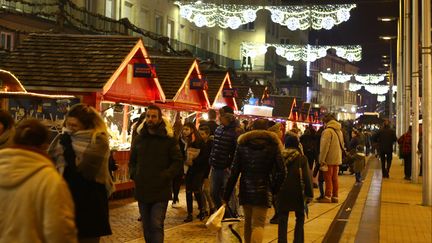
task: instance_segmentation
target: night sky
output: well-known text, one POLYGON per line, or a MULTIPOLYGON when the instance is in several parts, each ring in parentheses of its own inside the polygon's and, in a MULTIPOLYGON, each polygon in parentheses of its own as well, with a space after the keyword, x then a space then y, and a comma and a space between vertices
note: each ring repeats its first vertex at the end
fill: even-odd
MULTIPOLYGON (((399 5, 398 0, 362 0, 356 1, 326 0, 302 1, 286 0, 285 4, 309 4, 356 3, 357 7, 351 10, 351 16, 349 20, 334 27, 330 30, 322 30, 318 31, 314 30, 310 31, 309 43, 323 45, 354 45, 358 44, 362 46, 363 50, 361 62, 354 63, 360 67, 359 73, 381 73, 385 71, 379 69, 383 67, 382 55, 389 55, 390 49, 390 42, 379 39, 379 36, 397 36, 397 21, 387 22, 381 22, 376 19, 379 17, 399 17, 398 9, 399 5)), ((392 40, 393 54, 393 65, 395 68, 396 58, 396 40, 392 40)))

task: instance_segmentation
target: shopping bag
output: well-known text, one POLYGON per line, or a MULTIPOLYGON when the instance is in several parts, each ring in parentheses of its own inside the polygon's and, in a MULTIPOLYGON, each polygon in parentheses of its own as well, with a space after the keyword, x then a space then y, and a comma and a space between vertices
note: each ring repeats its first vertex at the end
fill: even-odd
POLYGON ((213 231, 217 231, 221 229, 222 227, 222 220, 224 216, 225 212, 225 205, 222 205, 217 211, 210 216, 206 223, 206 227, 210 230, 213 231))
POLYGON ((218 231, 216 235, 216 243, 242 243, 242 239, 238 231, 238 224, 241 220, 237 218, 227 218, 222 220, 221 225, 222 226, 218 231))

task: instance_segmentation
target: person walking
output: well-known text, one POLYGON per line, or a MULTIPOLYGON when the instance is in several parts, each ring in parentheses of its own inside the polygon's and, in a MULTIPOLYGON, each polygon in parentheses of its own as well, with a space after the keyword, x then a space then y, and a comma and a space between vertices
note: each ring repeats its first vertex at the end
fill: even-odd
POLYGON ((12 140, 14 144, 7 148, 0 150, 0 242, 36 242, 59 243, 77 243, 77 232, 74 220, 74 207, 71 195, 66 184, 56 170, 52 162, 45 151, 49 144, 48 129, 35 119, 21 121, 12 140))
POLYGON ((205 145, 194 124, 189 122, 184 124, 180 141, 180 147, 182 151, 184 151, 185 162, 184 163, 187 168, 185 179, 186 189, 187 217, 183 222, 189 222, 193 221, 193 200, 192 193, 195 196, 200 212, 197 217, 201 220, 205 219, 204 207, 203 209, 202 186, 208 162, 208 157, 205 150, 204 152, 205 145))
POLYGON ((271 207, 271 193, 277 193, 285 177, 285 171, 281 157, 281 150, 283 146, 280 140, 274 132, 267 131, 267 120, 260 119, 253 122, 253 130, 245 133, 238 138, 238 144, 233 164, 231 170, 231 174, 226 185, 224 196, 225 203, 229 201, 240 174, 240 190, 239 194, 240 204, 243 205, 245 217, 244 235, 246 243, 260 243, 263 239, 263 232, 268 208, 271 207), (272 181, 268 180, 272 177, 272 181))
MULTIPOLYGON (((234 112, 232 108, 228 106, 224 106, 219 111, 221 124, 215 131, 213 147, 210 156, 209 162, 211 166, 210 176, 211 184, 211 194, 216 207, 217 208, 222 207, 222 199, 226 183, 230 174, 230 170, 234 156, 235 148, 236 150, 238 136, 243 132, 234 116, 234 112)), ((235 207, 231 206, 231 210, 233 214, 237 214, 235 207)), ((235 204, 235 202, 230 202, 235 204)), ((228 217, 229 212, 227 212, 228 217)))
POLYGON ((305 130, 303 134, 300 138, 300 141, 302 145, 304 153, 308 160, 309 169, 312 170, 313 168, 314 163, 318 153, 318 148, 316 147, 317 141, 316 131, 313 129, 312 125, 309 125, 305 130))
POLYGON ((109 220, 108 198, 114 189, 113 182, 109 172, 109 158, 110 152, 107 128, 102 118, 94 108, 85 104, 77 104, 72 106, 66 115, 64 125, 63 132, 56 137, 51 144, 48 150, 49 155, 53 159, 56 166, 66 181, 72 194, 75 206, 75 218, 80 242, 99 242, 101 236, 110 235, 111 231, 109 220))
POLYGON ((299 148, 299 141, 297 137, 293 135, 287 134, 285 138, 285 148, 282 153, 283 160, 286 168, 287 173, 286 178, 277 196, 277 205, 279 214, 278 218, 279 222, 278 229, 278 243, 287 243, 288 216, 290 211, 295 211, 296 221, 294 233, 294 238, 293 242, 298 243, 304 242, 304 225, 305 211, 307 204, 311 202, 313 198, 313 188, 311 175, 307 160, 307 157, 302 154, 299 148))
POLYGON ((324 172, 325 190, 325 197, 317 201, 323 203, 338 203, 338 173, 339 167, 342 163, 342 149, 344 149, 344 143, 343 134, 341 130, 341 124, 337 122, 335 118, 332 114, 327 114, 323 119, 326 128, 323 131, 321 136, 319 160, 320 164, 320 170, 324 172))
POLYGON ((0 110, 0 149, 8 146, 12 144, 12 140, 14 135, 15 130, 14 125, 14 120, 12 116, 8 112, 4 110, 0 110))
POLYGON ((150 105, 147 110, 145 120, 137 129, 138 134, 131 148, 130 169, 131 178, 135 183, 135 198, 137 199, 142 221, 145 241, 149 243, 160 243, 164 242, 164 222, 168 204, 168 201, 172 199, 171 185, 174 178, 182 166, 183 158, 177 141, 174 137, 172 128, 168 120, 163 118, 161 109, 158 106, 150 105))
POLYGON ((210 166, 208 162, 209 160, 211 150, 213 146, 213 140, 211 136, 210 135, 211 131, 209 127, 205 125, 199 127, 199 133, 204 143, 204 147, 202 151, 203 155, 204 157, 205 155, 204 161, 207 162, 203 165, 204 167, 204 172, 205 170, 204 177, 202 190, 203 194, 203 209, 206 213, 206 215, 210 215, 214 213, 215 211, 215 206, 211 197, 210 190, 210 182, 209 180, 210 166))
POLYGON ((397 140, 396 134, 394 130, 390 127, 390 122, 387 118, 383 123, 383 127, 379 130, 377 132, 375 136, 375 140, 378 145, 378 149, 381 161, 382 173, 383 178, 389 178, 390 169, 392 162, 393 152, 393 148, 394 144, 397 140))
POLYGON ((411 159, 412 151, 411 145, 412 141, 412 126, 409 126, 409 127, 408 131, 401 136, 397 141, 400 146, 401 151, 400 151, 402 156, 401 156, 404 161, 404 173, 405 177, 404 178, 405 180, 409 180, 411 179, 412 163, 412 157, 411 159))

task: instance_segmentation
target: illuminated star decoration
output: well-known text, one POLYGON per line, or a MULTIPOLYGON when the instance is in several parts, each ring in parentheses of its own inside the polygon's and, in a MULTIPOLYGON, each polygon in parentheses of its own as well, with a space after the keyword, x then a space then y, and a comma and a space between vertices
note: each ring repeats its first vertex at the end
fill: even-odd
POLYGON ((256 12, 263 8, 260 6, 238 5, 234 4, 221 4, 219 5, 211 3, 189 2, 183 3, 177 0, 174 4, 178 5, 180 8, 180 16, 186 19, 191 22, 195 23, 196 26, 201 27, 205 26, 209 27, 213 27, 217 25, 218 27, 236 29, 240 27, 241 25, 255 21, 256 17, 257 17, 256 12))
POLYGON ((361 55, 362 49, 360 45, 350 46, 325 46, 303 45, 274 44, 265 44, 246 42, 241 43, 241 52, 243 56, 247 56, 254 57, 258 55, 266 54, 268 47, 272 47, 276 48, 276 53, 281 56, 285 58, 289 61, 298 61, 300 60, 312 62, 327 55, 327 49, 335 49, 336 53, 339 57, 344 58, 351 62, 354 61, 361 61, 361 55))
POLYGON ((302 5, 280 6, 269 6, 263 7, 271 12, 271 18, 273 22, 278 23, 285 26, 289 29, 293 31, 298 29, 303 30, 307 29, 310 27, 317 30, 324 28, 328 30, 341 23, 347 21, 350 17, 350 10, 357 6, 354 4, 336 4, 334 5, 302 5))

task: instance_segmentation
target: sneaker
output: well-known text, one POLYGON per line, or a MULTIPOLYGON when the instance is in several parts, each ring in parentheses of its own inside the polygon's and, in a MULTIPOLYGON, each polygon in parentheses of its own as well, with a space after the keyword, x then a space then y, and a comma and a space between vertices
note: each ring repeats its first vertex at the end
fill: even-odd
POLYGON ((278 224, 278 219, 277 215, 274 215, 270 220, 270 224, 278 224))
POLYGON ((179 208, 180 206, 178 201, 173 201, 172 204, 172 208, 179 208))
POLYGON ((184 222, 186 222, 184 223, 191 222, 193 221, 193 217, 190 213, 186 218, 185 220, 184 218, 184 222))
POLYGON ((331 199, 331 203, 338 203, 338 198, 336 197, 332 197, 331 199))
POLYGON ((330 203, 333 201, 328 197, 323 197, 323 198, 318 200, 319 203, 330 203))

